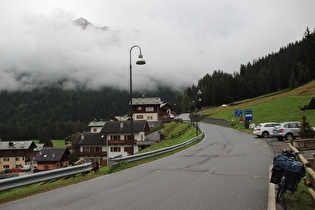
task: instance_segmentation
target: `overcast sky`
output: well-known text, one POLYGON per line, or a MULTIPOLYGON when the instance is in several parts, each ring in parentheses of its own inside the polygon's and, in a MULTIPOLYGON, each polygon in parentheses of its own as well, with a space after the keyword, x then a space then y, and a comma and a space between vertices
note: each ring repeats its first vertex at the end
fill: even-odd
POLYGON ((27 90, 37 86, 54 83, 66 78, 69 82, 65 84, 65 88, 72 88, 76 82, 82 83, 92 88, 97 88, 101 86, 112 86, 127 90, 129 86, 129 50, 135 44, 139 45, 147 64, 143 66, 134 65, 140 52, 137 48, 132 49, 133 81, 135 89, 154 89, 157 84, 170 85, 177 88, 186 87, 196 83, 207 73, 211 74, 215 70, 221 70, 228 73, 239 72, 240 64, 245 64, 270 53, 279 51, 280 47, 301 39, 307 27, 313 30, 315 25, 315 0, 266 0, 262 1, 252 0, 151 0, 45 0, 0 0, 0 89, 14 90, 19 89, 27 90), (83 30, 73 26, 72 21, 82 16, 97 27, 107 26, 108 30, 104 32, 91 29, 83 30))

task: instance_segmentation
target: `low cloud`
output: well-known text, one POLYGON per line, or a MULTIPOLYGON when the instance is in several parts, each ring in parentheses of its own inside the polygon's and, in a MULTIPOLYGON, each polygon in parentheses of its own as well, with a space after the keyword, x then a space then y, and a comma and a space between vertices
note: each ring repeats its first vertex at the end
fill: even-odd
POLYGON ((282 47, 301 38, 307 26, 313 29, 314 12, 315 0, 306 0, 302 3, 294 0, 281 0, 277 1, 269 0, 258 2, 246 0, 234 1, 230 0, 217 2, 201 0, 191 1, 184 0, 180 2, 162 0, 145 2, 137 0, 132 1, 96 0, 87 1, 79 0, 48 0, 44 1, 34 0, 23 1, 13 0, 8 1, 0 0, 0 90, 28 90, 35 87, 61 83, 64 88, 74 88, 81 86, 96 89, 104 86, 127 90, 129 89, 129 49, 136 44, 140 46, 147 64, 139 67, 135 63, 140 50, 135 48, 132 52, 133 80, 134 90, 152 90, 161 85, 166 85, 179 90, 197 83, 204 75, 219 69, 228 73, 238 72, 241 64, 246 64, 269 53, 276 52, 282 47), (88 27, 84 30, 74 25, 72 21, 82 16, 96 26, 88 27), (104 27, 108 30, 100 30, 96 27, 104 27))
MULTIPOLYGON (((148 64, 141 66, 135 64, 139 51, 136 47, 132 52, 132 60, 134 88, 151 90, 160 85, 165 85, 179 89, 184 86, 190 86, 193 82, 190 77, 197 78, 189 69, 193 67, 193 61, 187 61, 186 58, 194 59, 182 49, 178 49, 178 46, 186 47, 182 40, 178 40, 175 33, 173 37, 173 46, 169 46, 169 42, 165 45, 157 43, 156 47, 148 42, 152 40, 141 39, 145 34, 145 32, 127 29, 113 30, 108 25, 106 30, 100 30, 97 26, 84 29, 73 24, 74 17, 63 13, 59 13, 50 17, 38 16, 25 17, 18 26, 9 27, 0 35, 1 45, 0 54, 2 62, 0 64, 0 89, 17 90, 27 90, 35 87, 56 84, 62 84, 64 88, 74 88, 78 86, 84 86, 88 88, 97 89, 104 86, 122 89, 128 89, 130 76, 129 65, 129 51, 132 46, 141 42, 142 53, 148 64)), ((163 37, 163 33, 169 33, 162 29, 160 35, 156 37, 161 39, 168 38, 168 34, 163 37)))

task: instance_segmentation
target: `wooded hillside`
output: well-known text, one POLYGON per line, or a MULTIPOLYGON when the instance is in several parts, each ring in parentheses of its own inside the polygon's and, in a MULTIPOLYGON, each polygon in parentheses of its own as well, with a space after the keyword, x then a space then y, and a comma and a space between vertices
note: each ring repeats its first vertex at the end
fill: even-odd
MULTIPOLYGON (((124 91, 108 88, 104 88, 100 90, 79 89, 75 90, 65 90, 59 87, 48 87, 44 88, 37 88, 30 91, 4 91, 0 92, 0 107, 1 111, 0 118, 0 139, 5 140, 14 140, 37 139, 43 140, 58 139, 62 139, 69 135, 79 132, 87 131, 87 126, 93 119, 102 120, 111 120, 115 116, 121 116, 129 114, 129 104, 130 96, 128 91, 124 91)), ((146 92, 145 97, 160 97, 165 101, 173 99, 177 92, 170 89, 161 87, 158 92, 146 92)), ((134 97, 141 97, 143 93, 134 93, 134 97)))
POLYGON ((176 99, 177 104, 181 104, 180 110, 190 110, 195 107, 199 108, 203 106, 215 106, 232 103, 232 102, 254 97, 289 88, 293 89, 315 79, 315 33, 307 29, 304 34, 301 40, 283 47, 276 53, 271 53, 250 63, 240 65, 240 71, 232 74, 226 73, 220 70, 215 71, 211 74, 207 74, 200 79, 197 86, 195 85, 185 90, 184 95, 178 95, 176 99), (202 93, 199 101, 198 88, 202 93))

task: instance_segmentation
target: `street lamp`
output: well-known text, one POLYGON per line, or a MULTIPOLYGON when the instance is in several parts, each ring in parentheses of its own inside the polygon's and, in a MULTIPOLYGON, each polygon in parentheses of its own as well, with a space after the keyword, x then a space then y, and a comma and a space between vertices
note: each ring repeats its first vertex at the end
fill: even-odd
MULTIPOLYGON (((198 102, 201 103, 202 101, 201 97, 202 93, 200 89, 198 87, 198 93, 197 91, 198 98, 198 102)), ((198 121, 200 121, 200 114, 199 113, 198 118, 196 114, 196 116, 198 119, 196 121, 196 136, 198 136, 198 129, 199 131, 198 125, 198 121)), ((197 106, 196 111, 198 115, 198 105, 199 105, 201 104, 197 104, 197 106)))
POLYGON ((199 105, 198 103, 199 106, 197 106, 197 110, 200 106, 200 104, 202 101, 201 97, 202 93, 200 89, 198 87, 198 92, 197 93, 198 97, 198 101, 199 105))
POLYGON ((135 45, 131 47, 130 52, 130 112, 131 120, 130 118, 131 128, 131 155, 135 154, 134 153, 134 140, 133 123, 133 113, 132 96, 132 66, 131 57, 132 49, 137 48, 140 50, 140 53, 138 57, 139 58, 136 62, 137 65, 142 65, 146 64, 145 60, 144 60, 142 55, 141 52, 141 48, 137 45, 135 45))

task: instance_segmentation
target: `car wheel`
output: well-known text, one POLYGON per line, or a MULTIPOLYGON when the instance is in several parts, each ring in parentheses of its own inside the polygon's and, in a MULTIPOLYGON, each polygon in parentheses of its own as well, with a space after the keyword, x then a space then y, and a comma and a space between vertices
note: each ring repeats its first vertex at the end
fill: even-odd
POLYGON ((283 137, 279 136, 276 138, 280 141, 284 140, 283 139, 283 137))
POLYGON ((269 137, 269 132, 268 131, 264 131, 262 134, 262 137, 266 138, 269 137))
POLYGON ((284 137, 288 140, 292 140, 293 139, 293 135, 290 133, 286 134, 286 137, 284 137))

